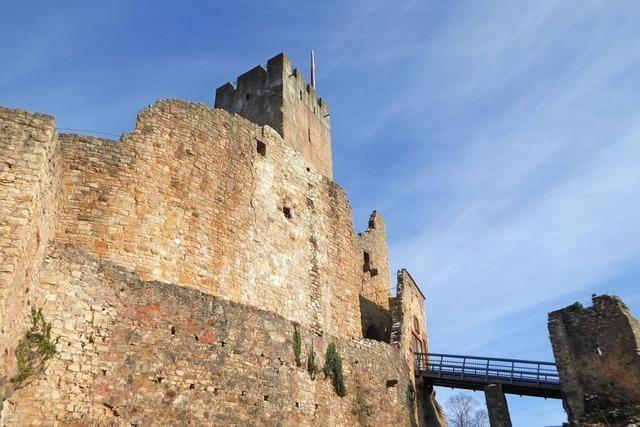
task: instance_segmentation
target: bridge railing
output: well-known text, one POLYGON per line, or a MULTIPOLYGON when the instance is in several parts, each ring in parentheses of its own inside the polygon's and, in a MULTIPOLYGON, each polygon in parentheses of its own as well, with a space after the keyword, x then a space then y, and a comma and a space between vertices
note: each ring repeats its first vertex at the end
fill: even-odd
POLYGON ((555 385, 559 383, 559 379, 555 363, 512 359, 489 358, 470 356, 433 353, 415 353, 415 365, 416 373, 433 377, 444 378, 442 377, 482 381, 488 383, 493 381, 504 383, 530 383, 534 385, 555 385))

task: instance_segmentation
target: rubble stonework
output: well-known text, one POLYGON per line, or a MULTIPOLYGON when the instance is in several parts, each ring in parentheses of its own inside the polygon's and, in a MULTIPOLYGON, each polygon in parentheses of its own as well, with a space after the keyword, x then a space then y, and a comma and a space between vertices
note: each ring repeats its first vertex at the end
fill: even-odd
POLYGON ((391 315, 389 305, 389 299, 391 295, 391 284, 386 231, 384 221, 378 212, 374 211, 369 218, 367 230, 358 234, 357 239, 361 251, 362 261, 362 285, 359 298, 362 323, 362 332, 364 337, 389 342, 391 331, 391 315))
MULTIPOLYGON (((31 307, 41 307, 57 341, 57 351, 44 370, 16 390, 4 386, 0 425, 56 424, 109 425, 189 424, 194 425, 441 425, 416 411, 417 406, 436 413, 440 410, 430 392, 422 394, 412 375, 410 353, 404 334, 400 348, 389 344, 394 300, 405 317, 393 320, 395 329, 405 331, 404 318, 427 344, 422 301, 413 297, 417 286, 391 299, 385 225, 379 213, 372 214, 367 232, 354 233, 351 208, 343 190, 330 179, 330 140, 300 149, 299 138, 285 127, 296 124, 288 117, 277 131, 221 109, 177 100, 160 101, 140 112, 133 131, 122 135, 119 141, 56 132, 54 118, 0 107, 0 203, 0 246, 3 250, 0 277, 3 364, 0 380, 4 385, 16 375, 15 347, 24 334, 31 307), (342 354, 347 395, 340 399, 320 373, 314 381, 304 368, 295 366, 292 340, 294 325, 301 329, 304 356, 312 345, 321 363, 328 343, 335 342, 342 354), (372 257, 366 269, 364 251, 372 257)), ((287 115, 304 105, 328 131, 328 117, 320 116, 327 107, 310 88, 296 106, 274 97, 267 108, 283 107, 287 115)), ((279 63, 291 67, 285 56, 277 56, 269 64, 279 63)))
POLYGON ((406 269, 401 269, 397 274, 397 293, 396 297, 390 299, 391 314, 392 318, 391 340, 391 344, 398 347, 413 370, 414 366, 414 352, 428 353, 428 344, 426 330, 426 320, 424 312, 424 304, 425 298, 418 286, 406 269))
POLYGON ((640 326, 623 302, 617 297, 606 295, 593 297, 593 306, 586 308, 577 303, 563 309, 549 313, 549 331, 559 375, 564 405, 572 425, 586 426, 595 425, 624 426, 640 422, 640 326))
POLYGON ((56 204, 59 199, 59 173, 60 151, 53 117, 21 111, 0 108, 0 239, 0 350, 2 357, 0 365, 0 381, 15 374, 15 349, 25 327, 34 293, 34 287, 38 280, 38 267, 48 242, 54 231, 58 210, 56 204))
MULTIPOLYGON (((426 319, 424 309, 425 298, 418 286, 407 270, 401 269, 397 274, 397 287, 396 296, 389 299, 392 326, 390 340, 391 345, 398 348, 409 366, 412 378, 414 378, 415 364, 414 352, 428 353, 428 342, 426 328, 426 319)), ((419 420, 421 425, 446 425, 446 419, 442 410, 436 402, 434 389, 421 378, 414 383, 418 405, 415 408, 416 416, 419 420)))
POLYGON ((5 422, 9 425, 27 425, 38 421, 46 423, 78 421, 83 425, 152 425, 158 423, 180 425, 355 425, 362 419, 366 425, 411 425, 407 396, 410 380, 405 362, 390 345, 366 339, 347 339, 326 335, 320 336, 312 329, 300 328, 304 349, 312 345, 321 356, 329 342, 336 342, 343 358, 347 396, 337 397, 329 380, 324 380, 321 374, 313 381, 304 367, 297 367, 292 349, 294 323, 274 313, 235 303, 191 289, 155 281, 143 281, 135 274, 82 250, 61 245, 52 245, 42 268, 43 278, 40 294, 45 303, 47 317, 53 324, 53 335, 59 337, 59 353, 49 364, 45 374, 28 387, 17 391, 5 404, 5 422), (358 404, 362 407, 363 414, 357 413, 358 404))
POLYGON ((500 384, 488 384, 484 389, 485 400, 487 408, 487 412, 490 422, 491 427, 512 427, 512 425, 508 405, 505 394, 503 392, 500 384))
POLYGON ((180 101, 162 101, 140 113, 135 130, 123 136, 119 142, 69 135, 62 135, 64 187, 63 211, 57 239, 84 249, 135 271, 145 280, 155 280, 195 288, 214 295, 274 312, 323 332, 354 337, 361 336, 358 298, 362 274, 360 256, 353 227, 351 208, 342 189, 318 173, 306 168, 303 159, 270 128, 258 126, 226 111, 180 101), (258 151, 258 143, 264 144, 264 154, 258 151))

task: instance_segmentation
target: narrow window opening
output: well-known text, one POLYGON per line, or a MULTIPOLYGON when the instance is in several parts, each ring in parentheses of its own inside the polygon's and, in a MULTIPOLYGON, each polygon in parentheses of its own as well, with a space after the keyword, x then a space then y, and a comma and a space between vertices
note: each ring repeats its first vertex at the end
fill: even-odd
POLYGON ((195 341, 199 341, 199 337, 196 335, 194 335, 195 341))
POLYGON ((291 208, 286 206, 282 208, 285 218, 290 219, 292 218, 292 215, 291 208))
POLYGON ((246 95, 246 100, 249 100, 250 99, 250 95, 248 92, 246 95))
POLYGON ((258 140, 257 143, 256 147, 257 153, 264 157, 265 155, 266 157, 266 144, 263 142, 258 140))
POLYGON ((413 352, 418 353, 423 353, 423 348, 421 340, 417 337, 418 336, 413 335, 413 352))
POLYGON ((308 128, 308 142, 311 142, 311 135, 310 128, 308 128))
POLYGON ((171 326, 171 327, 170 331, 172 336, 174 336, 176 332, 176 330, 175 326, 171 326))
POLYGON ((263 399, 265 400, 263 401, 268 401, 269 400, 269 396, 268 395, 264 395, 263 399))
POLYGON ((301 89, 300 91, 300 100, 304 99, 303 98, 303 93, 301 89))
POLYGON ((367 272, 371 270, 371 266, 370 255, 368 252, 364 251, 363 254, 363 272, 367 272))
POLYGON ((194 384, 190 384, 189 387, 190 390, 194 390, 195 389, 195 385, 194 384))

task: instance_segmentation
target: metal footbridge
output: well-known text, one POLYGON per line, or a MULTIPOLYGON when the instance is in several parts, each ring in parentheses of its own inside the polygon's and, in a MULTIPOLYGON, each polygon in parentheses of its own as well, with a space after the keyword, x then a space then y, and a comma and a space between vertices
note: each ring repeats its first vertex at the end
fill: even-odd
POLYGON ((561 398, 559 379, 555 363, 546 362, 493 358, 433 353, 415 353, 415 375, 431 385, 474 390, 483 390, 488 384, 500 384, 504 393, 549 398, 561 398))

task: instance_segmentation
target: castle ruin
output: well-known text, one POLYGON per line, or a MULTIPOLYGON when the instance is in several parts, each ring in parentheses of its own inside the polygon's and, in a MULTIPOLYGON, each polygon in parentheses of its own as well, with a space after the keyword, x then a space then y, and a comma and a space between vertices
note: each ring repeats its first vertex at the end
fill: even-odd
POLYGON ((160 101, 139 113, 134 130, 116 141, 80 135, 57 133, 54 117, 0 107, 0 239, 0 343, 1 425, 326 425, 440 425, 444 422, 431 388, 416 383, 413 373, 413 352, 428 350, 423 294, 405 269, 398 272, 397 294, 393 296, 384 221, 378 211, 371 214, 367 230, 356 235, 345 191, 333 182, 329 108, 283 53, 216 90, 215 108, 177 100, 160 101), (39 308, 50 326, 56 353, 42 366, 25 371, 19 349, 28 333, 32 308, 39 308), (321 361, 329 344, 334 342, 341 355, 347 394, 337 396, 329 379, 307 373, 305 361, 312 349, 321 361), (302 339, 302 364, 294 352, 294 330, 302 339))
POLYGON ((548 322, 550 337, 558 370, 563 397, 563 403, 571 424, 577 426, 627 426, 640 424, 640 324, 621 300, 614 296, 602 295, 592 297, 593 306, 585 308, 579 303, 550 313, 548 322))

